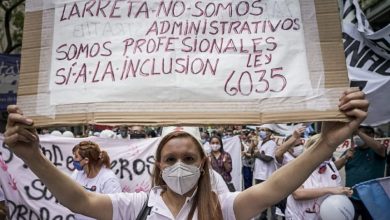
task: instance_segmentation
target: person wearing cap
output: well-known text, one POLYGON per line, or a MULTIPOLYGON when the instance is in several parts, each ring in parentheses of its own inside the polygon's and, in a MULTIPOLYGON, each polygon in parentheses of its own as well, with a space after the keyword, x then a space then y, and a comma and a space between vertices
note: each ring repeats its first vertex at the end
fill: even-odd
POLYGON ((209 173, 210 165, 199 141, 189 133, 182 131, 174 131, 163 137, 157 148, 155 156, 155 165, 152 180, 153 189, 149 192, 104 194, 90 192, 84 189, 63 173, 45 157, 39 147, 39 138, 33 126, 33 121, 24 115, 17 106, 8 106, 9 114, 4 141, 13 153, 22 159, 26 164, 40 179, 61 204, 73 211, 87 216, 104 220, 116 219, 137 219, 138 215, 147 216, 148 220, 161 219, 178 219, 219 220, 250 219, 268 207, 276 203, 299 187, 316 168, 325 160, 330 157, 337 147, 356 130, 358 126, 367 116, 368 101, 364 97, 364 93, 355 89, 349 89, 341 95, 338 108, 351 120, 347 122, 324 122, 322 126, 322 137, 302 155, 275 172, 272 176, 262 183, 251 187, 241 192, 229 192, 218 195, 212 190, 209 173))
POLYGON ((62 133, 58 130, 54 130, 49 134, 55 136, 62 137, 62 133))
MULTIPOLYGON (((161 136, 164 137, 169 134, 176 131, 184 131, 190 134, 202 145, 203 145, 203 150, 206 156, 209 157, 210 153, 207 148, 206 150, 204 147, 202 139, 202 132, 201 134, 198 127, 191 127, 185 126, 187 127, 179 126, 169 126, 167 127, 163 127, 162 130, 161 136)), ((222 194, 230 191, 223 177, 215 170, 210 166, 210 173, 209 171, 210 177, 212 190, 218 194, 222 194)))
MULTIPOLYGON (((350 187, 343 187, 341 183, 341 177, 336 166, 332 160, 332 156, 323 161, 311 174, 305 182, 287 198, 287 205, 285 215, 285 220, 304 220, 308 219, 315 220, 321 220, 320 213, 320 207, 323 201, 330 195, 342 194, 341 195, 351 196, 353 192, 350 187)), ((321 137, 320 133, 308 139, 304 147, 306 151, 316 143, 321 137)))
MULTIPOLYGON (((275 152, 275 161, 274 159, 275 168, 278 169, 285 165, 300 155, 303 151, 302 139, 301 138, 303 135, 305 131, 305 127, 303 126, 295 129, 291 135, 287 136, 282 144, 278 146, 275 152)), ((286 215, 285 214, 286 205, 287 201, 287 197, 283 199, 277 204, 276 205, 276 214, 281 213, 282 216, 286 215), (281 212, 278 212, 277 208, 279 208, 281 212)))
POLYGON ((63 137, 74 138, 74 136, 73 132, 69 131, 64 131, 62 134, 63 137))
MULTIPOLYGON (((276 169, 274 163, 274 159, 275 153, 277 146, 274 140, 271 139, 273 133, 271 124, 265 124, 260 127, 259 136, 261 140, 254 152, 255 162, 253 176, 255 180, 255 184, 261 183, 268 179, 276 169)), ((264 210, 259 217, 260 220, 267 220, 267 210, 264 210)), ((274 205, 271 208, 271 218, 276 220, 276 215, 275 213, 276 209, 274 205)))

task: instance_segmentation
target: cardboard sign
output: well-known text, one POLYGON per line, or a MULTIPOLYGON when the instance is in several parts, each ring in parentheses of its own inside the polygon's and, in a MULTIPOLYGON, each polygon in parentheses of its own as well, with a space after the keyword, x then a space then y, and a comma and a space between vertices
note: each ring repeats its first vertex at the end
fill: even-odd
POLYGON ((26 24, 18 104, 28 111, 24 113, 34 118, 37 125, 86 123, 191 124, 224 124, 327 120, 344 118, 337 110, 337 100, 347 83, 343 54, 339 19, 329 19, 329 15, 338 18, 337 2, 326 3, 301 0, 264 2, 259 0, 234 2, 224 0, 218 1, 110 1, 106 0, 86 1, 44 1, 41 8, 34 4, 27 4, 26 24), (33 75, 38 81, 30 81, 33 75))

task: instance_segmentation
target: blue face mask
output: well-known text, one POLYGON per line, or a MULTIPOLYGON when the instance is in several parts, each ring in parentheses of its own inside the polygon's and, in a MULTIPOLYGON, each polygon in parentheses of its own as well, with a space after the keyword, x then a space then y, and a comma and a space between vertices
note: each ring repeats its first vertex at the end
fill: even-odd
POLYGON ((259 132, 259 136, 261 139, 265 139, 267 137, 267 133, 265 131, 261 131, 259 132))
POLYGON ((83 166, 81 165, 80 161, 78 161, 74 160, 73 163, 74 168, 79 171, 82 171, 83 170, 83 166))

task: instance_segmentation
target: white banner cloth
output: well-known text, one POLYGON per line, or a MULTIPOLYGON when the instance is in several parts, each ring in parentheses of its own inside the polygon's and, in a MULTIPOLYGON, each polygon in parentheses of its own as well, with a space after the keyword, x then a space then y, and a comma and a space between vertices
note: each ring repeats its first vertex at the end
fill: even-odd
MULTIPOLYGON (((91 140, 99 144, 102 149, 107 151, 111 159, 111 167, 113 171, 119 178, 124 192, 131 192, 148 191, 151 186, 151 175, 153 171, 154 163, 154 153, 161 138, 131 140, 107 139, 93 137, 89 138, 70 138, 47 135, 40 136, 42 151, 54 165, 64 172, 70 175, 73 169, 72 160, 72 148, 81 141, 86 140, 91 140)), ((55 202, 57 201, 42 183, 26 166, 23 161, 10 152, 3 142, 3 136, 0 134, 0 151, 1 155, 0 162, 0 182, 10 210, 11 219, 22 218, 31 220, 38 219, 72 219, 72 213, 61 205, 55 202)), ((241 147, 239 137, 236 136, 232 138, 224 140, 224 144, 225 150, 231 154, 233 162, 233 168, 232 175, 234 184, 237 189, 241 189, 241 147)))

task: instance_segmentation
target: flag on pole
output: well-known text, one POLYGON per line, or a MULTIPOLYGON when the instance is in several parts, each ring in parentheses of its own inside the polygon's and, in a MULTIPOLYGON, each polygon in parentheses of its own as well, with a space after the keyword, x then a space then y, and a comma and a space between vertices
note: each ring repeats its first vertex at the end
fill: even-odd
POLYGON ((368 210, 373 219, 378 220, 384 220, 389 219, 390 215, 390 177, 384 177, 386 178, 381 178, 368 181, 357 184, 354 187, 358 193, 360 198, 368 210))

